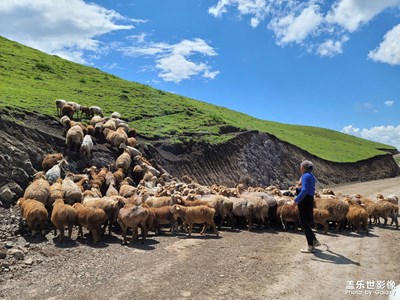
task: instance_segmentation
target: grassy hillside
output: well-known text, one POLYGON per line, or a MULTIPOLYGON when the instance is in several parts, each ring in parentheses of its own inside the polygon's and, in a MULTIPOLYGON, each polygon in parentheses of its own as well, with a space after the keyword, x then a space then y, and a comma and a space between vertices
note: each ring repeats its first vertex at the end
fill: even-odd
POLYGON ((227 125, 234 126, 242 130, 257 130, 272 134, 313 154, 327 160, 338 162, 354 162, 386 153, 381 149, 394 150, 394 147, 361 139, 334 131, 321 128, 291 125, 261 120, 227 109, 155 89, 149 86, 127 81, 94 68, 81 65, 67 61, 56 56, 52 56, 0 37, 0 106, 14 106, 56 117, 54 100, 59 98, 77 102, 83 105, 98 105, 108 114, 114 111, 122 113, 124 119, 142 135, 150 139, 169 138, 172 142, 177 143, 193 138, 215 144, 231 139, 233 134, 220 134, 227 125))

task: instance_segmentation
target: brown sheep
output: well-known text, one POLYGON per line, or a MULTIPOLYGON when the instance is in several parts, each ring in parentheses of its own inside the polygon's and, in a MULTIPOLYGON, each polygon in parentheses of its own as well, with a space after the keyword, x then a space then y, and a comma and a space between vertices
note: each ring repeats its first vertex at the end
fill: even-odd
POLYGON ((361 223, 363 225, 367 235, 368 235, 369 232, 368 227, 368 214, 366 210, 356 201, 349 198, 347 198, 344 200, 348 205, 349 203, 349 210, 346 216, 348 222, 352 225, 353 229, 356 233, 359 233, 359 228, 361 223))
POLYGON ((294 230, 296 230, 299 223, 299 213, 297 204, 293 203, 291 204, 285 204, 277 207, 277 216, 281 221, 284 230, 288 230, 288 225, 287 227, 288 222, 295 223, 294 230))
POLYGON ((75 203, 73 206, 77 214, 77 218, 79 229, 79 234, 82 239, 83 235, 82 227, 86 228, 92 233, 93 239, 94 244, 100 240, 101 225, 107 221, 107 216, 103 209, 83 206, 81 203, 75 203))
POLYGON ((145 203, 149 206, 151 207, 155 207, 170 206, 174 204, 180 204, 182 200, 180 199, 183 199, 179 196, 178 196, 172 195, 174 196, 166 197, 151 197, 147 199, 145 203))
POLYGON ((122 168, 125 172, 128 171, 129 168, 131 164, 131 156, 129 152, 125 150, 116 160, 116 168, 122 168))
POLYGON ((322 225, 324 229, 324 233, 326 234, 329 228, 327 220, 329 219, 329 211, 325 209, 321 209, 315 208, 313 210, 314 221, 315 225, 320 224, 318 225, 322 225))
POLYGON ((58 164, 59 161, 63 159, 63 155, 60 153, 55 153, 53 154, 47 154, 44 158, 42 162, 42 170, 47 171, 53 167, 54 165, 58 164))
POLYGON ((62 107, 61 112, 61 116, 67 116, 71 119, 73 119, 73 116, 75 112, 75 108, 72 105, 66 104, 62 107))
POLYGON ((142 239, 142 245, 146 239, 147 233, 147 229, 146 222, 150 213, 148 208, 140 206, 129 204, 120 209, 118 216, 117 221, 120 226, 122 230, 123 244, 127 244, 127 239, 126 235, 128 227, 133 229, 133 234, 131 240, 131 242, 137 238, 138 232, 138 227, 142 228, 141 229, 142 239))
POLYGON ((108 225, 108 235, 112 234, 111 233, 111 228, 114 224, 116 222, 119 211, 124 205, 124 200, 119 197, 105 197, 101 198, 97 198, 87 199, 83 202, 84 207, 100 208, 104 210, 107 216, 107 218, 105 222, 104 223, 104 231, 103 229, 104 233, 106 228, 108 225))
POLYGON ((137 188, 131 185, 134 183, 130 177, 127 177, 121 182, 119 192, 120 196, 127 198, 129 198, 137 194, 137 188))
POLYGON ((191 236, 193 224, 204 224, 202 231, 199 234, 204 235, 206 229, 210 226, 213 228, 214 232, 218 237, 219 233, 216 228, 214 221, 214 217, 216 212, 215 209, 205 206, 187 207, 180 205, 175 204, 170 208, 172 213, 174 214, 175 218, 181 218, 186 226, 188 227, 188 236, 191 236))
POLYGON ((64 237, 64 229, 66 225, 68 228, 68 238, 71 239, 72 230, 75 223, 76 225, 77 218, 77 214, 72 206, 64 203, 63 199, 56 199, 53 205, 53 208, 51 216, 51 221, 55 227, 54 234, 56 237, 57 233, 57 228, 60 232, 59 241, 63 243, 64 237))
POLYGON ((78 125, 76 125, 71 127, 68 131, 66 135, 66 146, 67 146, 69 150, 78 152, 81 146, 84 137, 84 133, 82 127, 78 125))
POLYGON ((171 225, 170 232, 172 232, 176 231, 177 227, 177 219, 173 213, 172 212, 170 207, 169 206, 165 206, 163 207, 156 208, 150 207, 146 207, 148 208, 150 212, 154 214, 154 216, 151 221, 148 225, 149 228, 154 228, 155 234, 158 235, 160 229, 160 225, 171 225))
POLYGON ((45 234, 45 230, 48 217, 48 213, 43 203, 34 199, 20 198, 17 203, 19 205, 21 212, 21 218, 25 219, 32 233, 32 238, 36 233, 36 226, 40 226, 42 236, 46 235, 45 234))
POLYGON ((53 203, 54 203, 56 199, 63 198, 62 185, 62 180, 60 177, 57 181, 50 186, 50 195, 48 199, 48 207, 53 207, 53 203))
POLYGON ((343 223, 346 219, 347 214, 349 211, 349 205, 343 201, 338 199, 326 199, 316 198, 314 199, 315 203, 315 207, 321 209, 326 209, 328 210, 330 215, 328 221, 330 221, 337 222, 336 231, 339 231, 343 224, 343 223))
POLYGON ((103 133, 107 141, 107 142, 116 147, 119 147, 122 143, 126 143, 126 139, 125 135, 124 135, 119 132, 112 130, 108 128, 104 128, 103 133))
POLYGON ((46 205, 49 197, 50 195, 50 185, 46 179, 45 180, 45 175, 43 172, 40 172, 36 173, 33 181, 26 189, 24 193, 23 197, 29 199, 35 199, 46 205))

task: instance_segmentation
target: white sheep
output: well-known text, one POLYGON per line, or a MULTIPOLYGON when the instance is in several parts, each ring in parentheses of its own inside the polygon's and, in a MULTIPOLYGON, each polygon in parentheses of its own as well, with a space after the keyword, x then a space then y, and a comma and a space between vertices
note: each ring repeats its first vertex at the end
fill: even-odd
POLYGON ((91 150, 92 150, 94 145, 92 137, 89 135, 85 135, 82 141, 79 152, 81 157, 85 159, 87 161, 89 161, 91 157, 91 150))
POLYGON ((56 99, 55 102, 56 104, 57 116, 60 116, 61 114, 62 107, 67 103, 67 101, 63 99, 56 99))
POLYGON ((100 117, 104 117, 104 115, 101 108, 97 106, 90 106, 89 109, 90 113, 92 116, 99 115, 100 117))
POLYGON ((46 172, 45 177, 47 181, 51 184, 55 183, 57 180, 57 179, 61 178, 61 172, 66 170, 67 165, 68 167, 68 162, 64 159, 62 159, 59 163, 55 165, 46 172))
POLYGON ((82 192, 79 186, 73 181, 74 175, 73 173, 68 173, 64 179, 62 184, 63 198, 65 199, 65 203, 68 204, 73 204, 76 202, 81 202, 82 196, 82 192))
POLYGON ((121 117, 120 113, 118 112, 114 112, 111 114, 111 118, 120 119, 121 117))

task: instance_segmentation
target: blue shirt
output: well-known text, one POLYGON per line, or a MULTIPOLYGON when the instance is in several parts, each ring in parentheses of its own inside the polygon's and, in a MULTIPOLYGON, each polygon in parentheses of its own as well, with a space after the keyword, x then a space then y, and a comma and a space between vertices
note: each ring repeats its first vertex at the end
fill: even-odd
POLYGON ((301 180, 302 187, 298 196, 294 199, 297 204, 300 204, 304 198, 308 195, 312 197, 314 197, 315 191, 315 184, 316 180, 313 174, 309 172, 306 172, 302 175, 301 180))

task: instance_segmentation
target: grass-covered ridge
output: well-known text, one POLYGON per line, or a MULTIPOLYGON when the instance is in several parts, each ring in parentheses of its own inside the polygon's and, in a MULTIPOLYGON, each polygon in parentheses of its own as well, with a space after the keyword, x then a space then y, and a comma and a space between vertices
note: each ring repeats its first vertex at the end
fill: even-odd
POLYGON ((54 100, 59 98, 77 102, 83 105, 99 105, 107 115, 114 111, 120 112, 125 120, 142 135, 150 139, 168 138, 177 143, 193 138, 211 143, 218 143, 231 139, 233 134, 221 134, 221 130, 228 125, 244 130, 256 130, 272 134, 317 156, 330 161, 339 162, 354 162, 387 153, 381 149, 394 150, 394 147, 361 139, 334 131, 315 127, 291 125, 261 120, 241 113, 156 89, 149 86, 124 80, 94 68, 81 65, 39 51, 0 37, 0 106, 13 106, 55 117, 56 113, 54 100))

